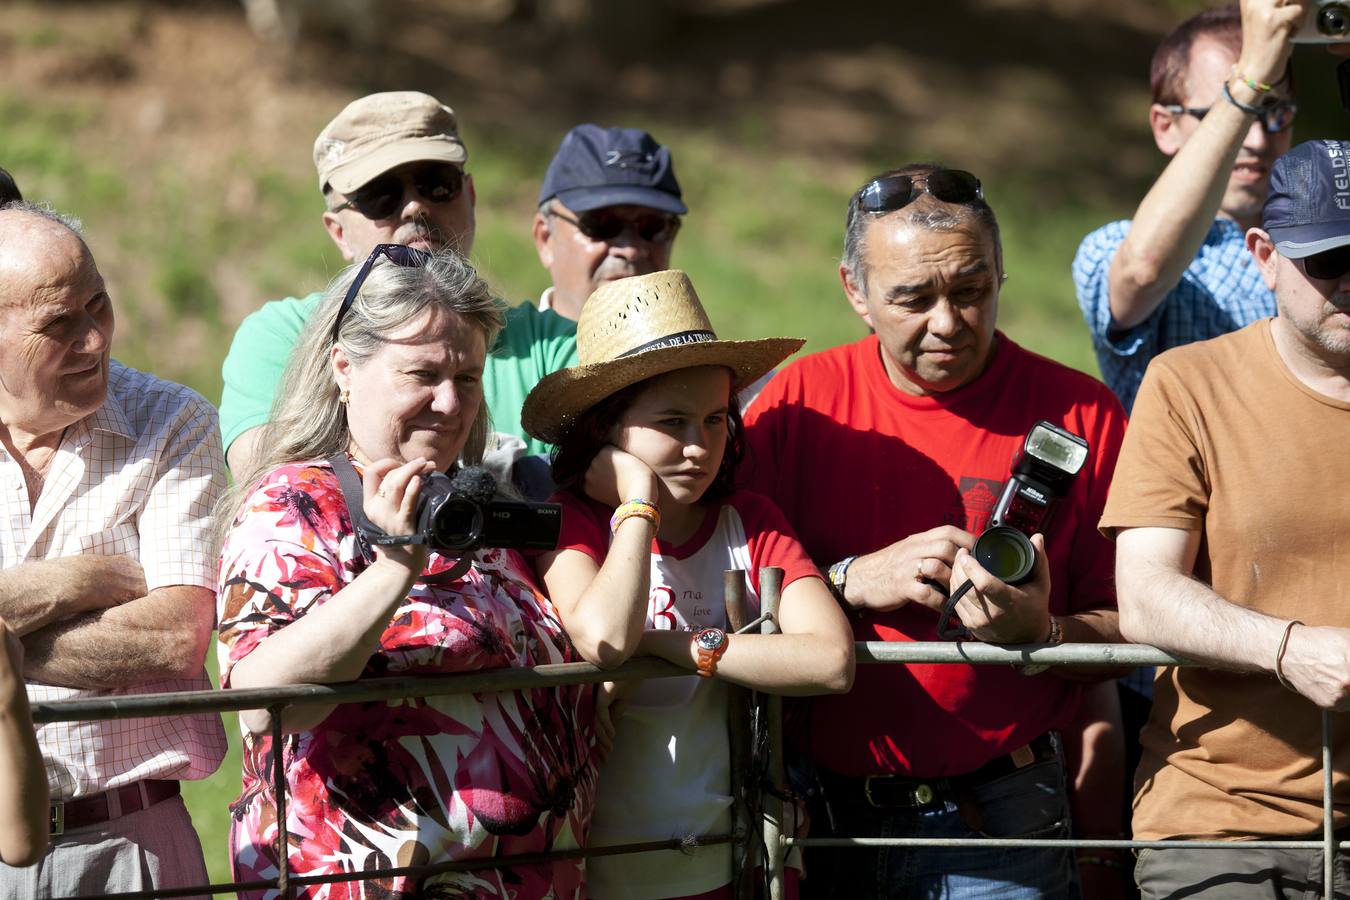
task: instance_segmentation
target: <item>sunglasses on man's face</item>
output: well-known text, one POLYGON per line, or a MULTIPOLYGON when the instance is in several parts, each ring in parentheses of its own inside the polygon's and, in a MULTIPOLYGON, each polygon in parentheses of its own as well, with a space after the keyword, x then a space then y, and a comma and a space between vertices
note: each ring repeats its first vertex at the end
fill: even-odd
POLYGON ((343 319, 352 306, 370 272, 382 256, 388 259, 396 266, 408 268, 422 267, 433 258, 430 254, 419 249, 396 244, 379 244, 372 251, 354 278, 345 295, 336 317, 332 331, 333 343, 337 343, 343 319))
POLYGON ((346 201, 333 208, 333 213, 352 208, 368 219, 381 220, 393 217, 402 209, 407 184, 411 183, 420 197, 430 203, 443 204, 451 202, 463 191, 464 173, 457 165, 446 163, 427 163, 404 170, 404 175, 389 172, 374 179, 347 195, 346 201))
POLYGON ((1308 277, 1320 280, 1340 280, 1350 273, 1350 244, 1306 257, 1300 260, 1303 269, 1308 277))
POLYGON ((906 175, 887 175, 876 179, 863 186, 856 195, 857 208, 862 212, 876 214, 889 213, 907 206, 925 192, 944 202, 967 204, 983 198, 982 187, 978 178, 969 172, 961 170, 939 169, 926 174, 906 175))
POLYGON ((680 219, 675 215, 656 213, 643 213, 632 215, 622 215, 611 208, 604 207, 579 213, 575 218, 564 213, 550 206, 548 215, 570 223, 591 240, 601 242, 611 242, 629 229, 645 242, 659 244, 671 242, 680 228, 680 219))
MULTIPOLYGON (((1290 128, 1297 113, 1297 106, 1294 102, 1286 100, 1274 100, 1260 107, 1256 115, 1257 119, 1266 133, 1275 134, 1290 128)), ((1210 107, 1200 108, 1190 108, 1177 104, 1169 104, 1164 107, 1172 115, 1190 115, 1202 120, 1210 111, 1210 107)))

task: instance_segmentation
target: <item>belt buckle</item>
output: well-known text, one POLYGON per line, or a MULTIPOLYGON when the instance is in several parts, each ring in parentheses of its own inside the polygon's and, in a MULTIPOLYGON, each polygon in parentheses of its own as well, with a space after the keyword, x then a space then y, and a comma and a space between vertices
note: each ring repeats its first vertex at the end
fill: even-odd
POLYGON ((49 836, 58 836, 63 835, 65 828, 65 822, 64 801, 60 800, 55 800, 50 802, 49 807, 49 836))
MULTIPOLYGON (((912 806, 918 808, 927 807, 935 802, 937 795, 932 785, 927 782, 921 782, 907 792, 912 806)), ((892 808, 898 805, 894 803, 881 803, 874 798, 872 792, 872 782, 878 778, 887 778, 891 776, 869 776, 864 781, 864 788, 863 792, 866 800, 874 808, 892 808)))

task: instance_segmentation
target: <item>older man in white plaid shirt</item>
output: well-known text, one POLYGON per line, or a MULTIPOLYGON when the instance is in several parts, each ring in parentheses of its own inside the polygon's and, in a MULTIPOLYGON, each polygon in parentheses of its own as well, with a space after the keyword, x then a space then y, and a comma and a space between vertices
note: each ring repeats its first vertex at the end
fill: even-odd
MULTIPOLYGON (((0 209, 0 613, 23 638, 30 698, 37 701, 86 696, 209 688, 202 665, 214 622, 214 568, 208 537, 210 517, 225 480, 215 410, 191 390, 120 365, 108 355, 113 328, 112 305, 92 256, 73 225, 42 209, 13 203, 0 209)), ((178 780, 208 777, 220 765, 226 746, 218 715, 47 724, 38 730, 52 798, 52 847, 40 864, 22 870, 0 865, 0 897, 83 896, 207 883, 201 848, 180 794, 178 780)))

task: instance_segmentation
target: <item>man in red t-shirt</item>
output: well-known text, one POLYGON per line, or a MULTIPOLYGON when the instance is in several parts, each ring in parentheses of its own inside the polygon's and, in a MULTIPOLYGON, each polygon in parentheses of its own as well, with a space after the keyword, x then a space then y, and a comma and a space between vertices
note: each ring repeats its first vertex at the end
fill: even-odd
MULTIPOLYGON (((850 201, 841 276, 849 302, 875 333, 859 342, 803 358, 777 374, 747 411, 748 486, 777 500, 815 562, 829 570, 860 641, 933 641, 945 592, 970 579, 976 587, 955 609, 976 639, 1003 644, 1119 641, 1110 545, 1096 530, 1126 423, 1120 403, 1100 382, 1022 349, 995 329, 1003 271, 997 222, 972 174, 919 164, 870 180, 850 201), (983 570, 967 552, 988 522, 1015 455, 1033 424, 1042 418, 1088 440, 1088 461, 1047 527, 1032 581, 1012 588, 983 570)), ((1082 670, 1053 669, 1034 676, 1010 667, 958 665, 860 666, 851 694, 815 700, 806 739, 829 804, 829 814, 814 817, 815 837, 826 827, 839 835, 1047 837, 1067 831, 1064 769, 1052 732, 1070 723, 1080 699, 1082 670)), ((1079 897, 1073 855, 1066 850, 864 849, 808 853, 804 896, 1079 897)))

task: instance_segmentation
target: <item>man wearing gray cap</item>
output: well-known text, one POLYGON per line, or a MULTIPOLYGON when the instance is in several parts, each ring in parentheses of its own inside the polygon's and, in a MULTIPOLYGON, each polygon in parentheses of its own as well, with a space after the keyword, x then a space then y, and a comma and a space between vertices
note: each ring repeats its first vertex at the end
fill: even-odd
MULTIPOLYGON (((472 178, 464 170, 467 154, 453 110, 425 93, 408 91, 371 94, 352 102, 324 128, 314 143, 314 160, 326 207, 321 220, 346 262, 364 259, 378 243, 398 243, 429 250, 450 249, 468 255, 473 245, 475 196, 472 178)), ((243 320, 222 368, 224 386, 220 408, 223 437, 231 469, 240 471, 270 413, 275 389, 301 328, 323 295, 319 291, 301 299, 291 298, 270 302, 243 320)))
MULTIPOLYGON (((1117 542, 1116 571, 1122 632, 1131 640, 1152 644, 1213 668, 1175 667, 1159 671, 1152 717, 1142 734, 1143 757, 1136 778, 1134 833, 1138 839, 1316 839, 1322 823, 1321 709, 1350 710, 1350 607, 1343 601, 1350 578, 1350 496, 1333 454, 1350 440, 1350 142, 1318 140, 1299 145, 1275 162, 1261 227, 1247 230, 1246 245, 1275 297, 1279 314, 1225 336, 1171 350, 1151 363, 1140 389, 1100 527, 1117 542)), ((1151 849, 1140 852, 1136 875, 1144 897, 1243 898, 1320 895, 1321 851, 1251 848, 1238 842, 1232 850, 1151 849)), ((1344 722, 1333 716, 1331 752, 1336 773, 1350 768, 1350 744, 1344 722)), ((1350 798, 1341 782, 1334 791, 1334 826, 1342 832, 1350 822, 1350 798)), ((1348 870, 1342 855, 1336 875, 1338 897, 1348 870)))

